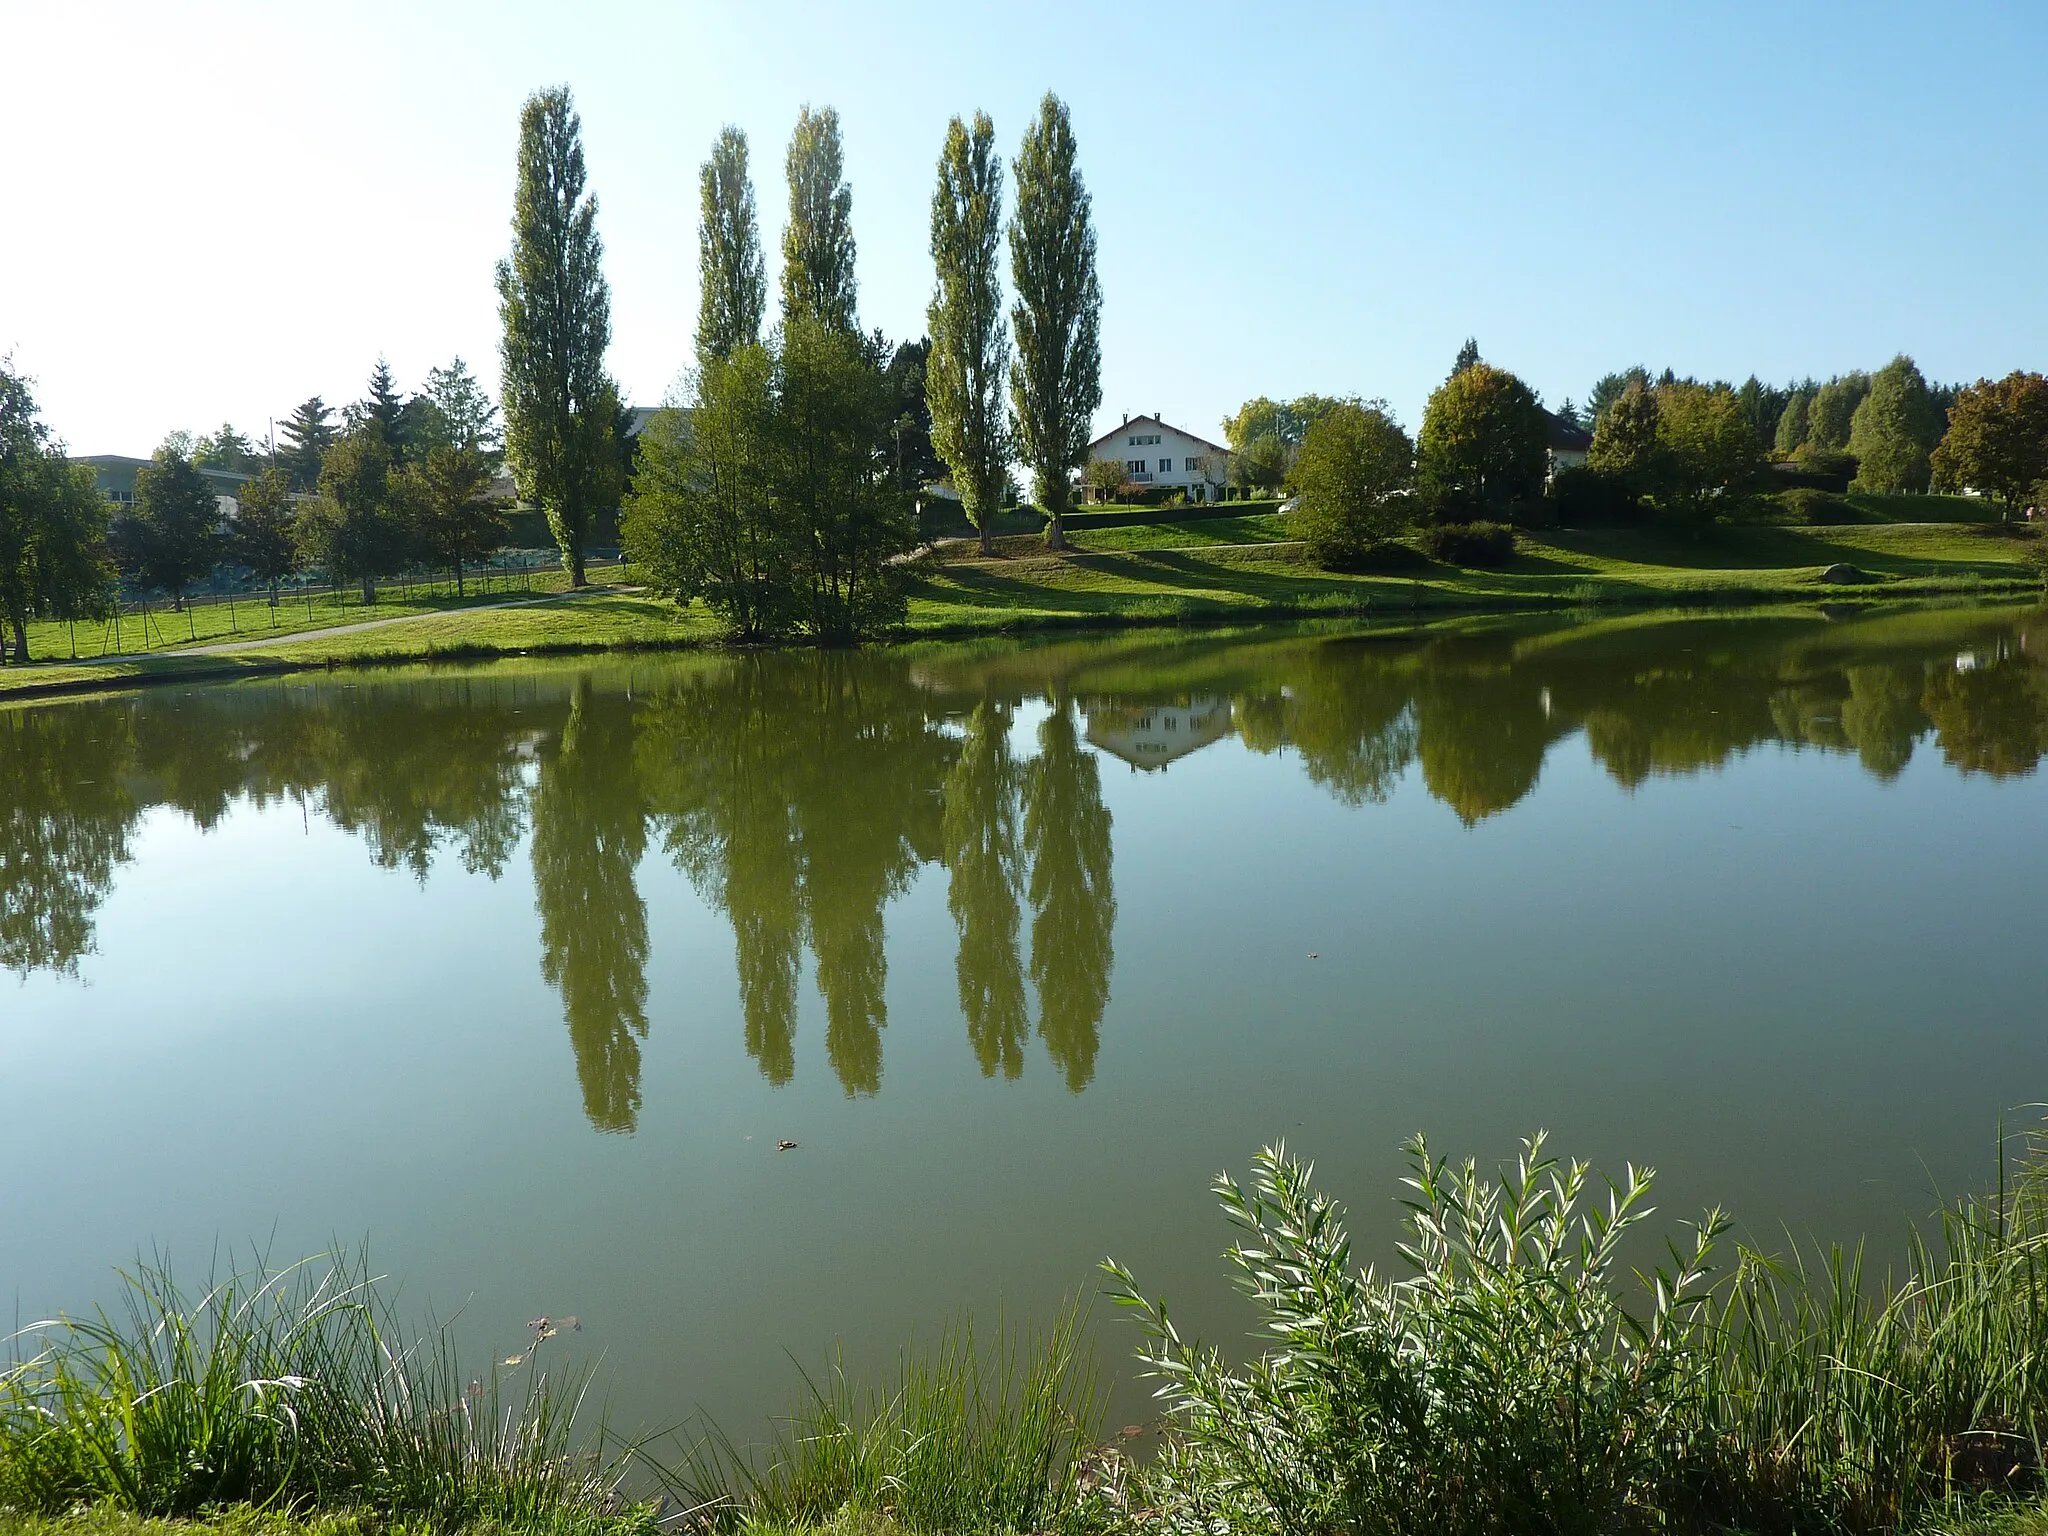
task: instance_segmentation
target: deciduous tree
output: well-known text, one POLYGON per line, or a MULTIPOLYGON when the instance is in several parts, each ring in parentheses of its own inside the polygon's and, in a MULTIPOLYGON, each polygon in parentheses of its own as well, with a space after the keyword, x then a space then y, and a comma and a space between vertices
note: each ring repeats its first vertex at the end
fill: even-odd
POLYGON ((1853 415, 1847 450, 1859 461, 1854 489, 1884 493, 1925 492, 1929 485, 1931 453, 1940 440, 1945 423, 1940 408, 1935 405, 1922 374, 1911 358, 1901 354, 1871 377, 1869 391, 1853 415))
POLYGON ((1657 393, 1642 378, 1633 378, 1600 410, 1588 455, 1587 467, 1618 482, 1636 496, 1653 494, 1658 481, 1659 405, 1657 393))
POLYGON ((1513 373, 1476 361, 1453 375, 1430 396, 1417 442, 1416 482, 1424 510, 1438 521, 1459 522, 1485 518, 1505 519, 1512 507, 1541 497, 1548 466, 1548 423, 1532 391, 1513 373))
POLYGON ((404 466, 394 477, 394 498, 403 511, 412 541, 421 554, 452 567, 460 596, 465 592, 465 566, 488 556, 503 543, 506 531, 503 504, 490 493, 491 469, 481 453, 473 447, 435 446, 420 463, 404 466))
POLYGON ((950 469, 966 515, 979 532, 983 552, 992 552, 992 526, 1008 476, 1010 445, 1003 400, 1010 355, 1002 307, 999 254, 1002 231, 1002 166, 989 116, 977 112, 971 129, 958 117, 952 118, 940 160, 931 216, 931 250, 936 272, 936 290, 927 312, 932 347, 925 371, 933 448, 950 469))
POLYGON ((749 144, 743 131, 729 124, 722 129, 700 173, 700 306, 695 345, 699 368, 729 357, 739 348, 756 344, 760 339, 766 304, 764 269, 754 191, 748 172, 749 144))
POLYGON ((32 618, 84 618, 102 611, 111 593, 105 546, 107 504, 97 491, 90 467, 69 464, 41 419, 28 382, 0 357, 0 654, 11 632, 13 662, 30 661, 27 625, 32 618))
POLYGON ((1077 147, 1066 106, 1048 92, 1015 162, 1018 208, 1008 231, 1016 302, 1011 311, 1017 352, 1010 375, 1014 439, 1020 456, 1033 470, 1035 496, 1047 517, 1047 546, 1065 549, 1063 518, 1071 496, 1069 477, 1085 460, 1092 416, 1101 401, 1099 328, 1101 300, 1090 199, 1077 165, 1077 147))
POLYGON ((620 400, 603 362, 610 339, 609 291, 601 270, 602 245, 595 231, 596 201, 585 194, 586 172, 578 118, 566 86, 530 96, 522 112, 512 254, 498 265, 507 454, 522 497, 542 507, 574 588, 585 585, 584 548, 597 515, 617 502, 621 481, 616 435, 620 400))
POLYGON ((808 316, 829 327, 851 333, 857 330, 856 309, 855 243, 850 224, 851 190, 843 179, 843 156, 839 116, 829 105, 815 113, 803 106, 786 157, 790 215, 783 238, 782 309, 785 322, 808 316))
POLYGON ((1409 491, 1414 476, 1415 450, 1408 437, 1381 403, 1344 402, 1310 426, 1293 469, 1301 504, 1289 517, 1290 528, 1306 542, 1313 557, 1325 566, 1351 563, 1375 545, 1396 537, 1412 519, 1409 491))
POLYGON ((1762 454, 1737 394, 1725 385, 1711 386, 1675 382, 1657 387, 1659 474, 1654 493, 1660 512, 1697 519, 1707 517, 1730 496, 1745 490, 1761 466, 1762 454))
POLYGON ((137 472, 135 506, 122 538, 132 573, 144 584, 158 588, 171 598, 174 608, 182 609, 187 591, 195 581, 211 572, 221 555, 221 512, 217 491, 187 459, 167 450, 161 450, 137 472))
POLYGON ((2004 516, 2020 509, 2048 486, 2048 376, 2016 370, 1999 381, 1981 380, 1960 390, 1932 462, 1936 479, 1943 487, 1976 490, 1999 501, 2004 516))
POLYGON ((1846 451, 1855 412, 1870 388, 1870 376, 1859 370, 1832 378, 1816 390, 1808 409, 1808 432, 1805 446, 1817 450, 1846 451))
POLYGON ((1774 432, 1774 446, 1780 453, 1789 457, 1805 444, 1809 430, 1809 413, 1815 390, 1802 384, 1791 392, 1781 413, 1774 432))
POLYGON ((345 435, 328 451, 321 475, 319 498, 305 507, 298 521, 298 539, 307 561, 325 567, 331 581, 358 583, 364 604, 375 603, 377 580, 399 568, 404 555, 404 530, 392 504, 389 480, 392 456, 375 431, 359 430, 345 435))
POLYGON ((230 542, 232 556, 250 568, 251 574, 268 589, 271 606, 276 607, 280 582, 299 566, 295 511, 291 503, 289 475, 283 467, 272 467, 243 486, 230 542))

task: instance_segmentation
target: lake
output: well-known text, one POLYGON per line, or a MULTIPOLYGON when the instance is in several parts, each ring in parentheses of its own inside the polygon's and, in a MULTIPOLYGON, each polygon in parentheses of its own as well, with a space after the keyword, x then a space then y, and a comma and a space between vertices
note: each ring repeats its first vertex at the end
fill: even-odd
MULTIPOLYGON (((0 1300, 26 1319, 108 1298, 113 1267, 155 1250, 194 1280, 229 1252, 285 1258, 366 1241, 408 1312, 449 1314, 478 1359, 519 1349, 529 1317, 575 1313, 622 1423, 669 1422, 701 1406, 744 1435, 836 1347, 866 1370, 960 1311, 1028 1320, 1093 1291, 1113 1254, 1198 1332, 1238 1338, 1209 1180, 1282 1137, 1349 1203, 1361 1254, 1391 1258, 1402 1139, 1498 1160, 1539 1127, 1567 1154, 1657 1167, 1660 1222, 1722 1202, 1761 1244, 1873 1234, 1880 1255, 1945 1192, 1989 1180, 1999 1133, 2030 1125, 2047 1090, 2048 614, 2032 609, 1468 621, 1441 629, 1173 632, 856 653, 691 655, 334 673, 0 710, 0 1300)), ((1120 1370, 1133 1334, 1104 1318, 1102 1360, 1120 1370)))

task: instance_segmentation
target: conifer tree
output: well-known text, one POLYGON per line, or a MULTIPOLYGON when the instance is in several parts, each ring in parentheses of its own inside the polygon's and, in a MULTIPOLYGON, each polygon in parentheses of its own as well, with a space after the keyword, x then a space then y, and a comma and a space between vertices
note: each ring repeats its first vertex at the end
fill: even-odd
POLYGON ((287 471, 293 491, 309 492, 317 486, 322 459, 335 440, 331 409, 316 395, 299 405, 281 427, 286 446, 278 458, 287 471))
POLYGON ((1009 446, 1003 396, 1010 357, 1003 321, 998 257, 1002 225, 1002 167, 989 117, 977 112, 971 132, 958 116, 950 122, 932 205, 931 246, 936 272, 936 291, 927 312, 932 348, 926 364, 925 390, 934 449, 951 470, 967 516, 979 532, 984 553, 992 549, 992 524, 1008 478, 1009 446))
POLYGON ((803 107, 786 156, 790 217, 783 237, 782 306, 784 322, 808 316, 831 328, 853 333, 857 330, 856 310, 855 243, 850 227, 851 190, 843 179, 843 156, 839 118, 835 108, 827 107, 815 114, 803 107))
POLYGON ((364 397, 346 409, 345 420, 350 430, 366 430, 379 441, 394 458, 399 457, 403 435, 404 403, 395 388, 392 373, 387 361, 380 355, 368 380, 364 397))
POLYGON ((1049 92, 1015 162, 1017 209, 1008 231, 1016 302, 1011 310, 1017 354, 1010 373, 1013 426, 1018 453, 1033 470, 1035 495, 1047 518, 1048 547, 1065 549, 1063 517, 1072 495, 1069 478, 1085 458, 1093 413, 1101 402, 1099 330, 1101 301, 1090 199, 1076 164, 1076 146, 1067 107, 1049 92))
POLYGON ((743 131, 729 124, 722 130, 701 170, 700 261, 700 309, 695 346, 700 368, 759 341, 765 312, 765 279, 754 192, 748 173, 748 141, 743 131))
POLYGON ((1458 351, 1450 377, 1455 377, 1481 362, 1482 358, 1476 343, 1476 338, 1468 337, 1458 351))
POLYGON ((507 454, 522 498, 540 505, 558 544, 572 587, 584 586, 584 548, 597 514, 616 502, 621 476, 616 441, 619 401, 603 360, 610 340, 609 291, 601 270, 602 244, 595 230, 596 199, 585 194, 586 174, 578 115, 566 86, 530 96, 522 112, 512 253, 496 269, 502 327, 503 399, 507 454))

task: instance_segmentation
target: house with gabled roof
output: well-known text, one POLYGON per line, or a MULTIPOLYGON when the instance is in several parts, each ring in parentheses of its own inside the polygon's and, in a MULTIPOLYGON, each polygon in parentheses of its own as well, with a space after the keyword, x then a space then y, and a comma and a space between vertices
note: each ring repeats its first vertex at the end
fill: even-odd
POLYGON ((1192 501, 1220 500, 1228 475, 1229 449, 1148 415, 1128 418, 1118 427, 1093 441, 1088 447, 1088 459, 1121 461, 1127 482, 1143 487, 1180 490, 1192 501))

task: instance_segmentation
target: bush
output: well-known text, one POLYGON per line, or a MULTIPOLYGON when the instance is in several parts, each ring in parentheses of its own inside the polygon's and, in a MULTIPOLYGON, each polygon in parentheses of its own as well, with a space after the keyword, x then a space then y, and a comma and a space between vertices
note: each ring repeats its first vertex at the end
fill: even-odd
POLYGON ((1546 495, 1558 524, 1569 527, 1617 526, 1639 521, 1644 513, 1639 500, 1620 477, 1583 466, 1562 469, 1552 478, 1546 495))
POLYGON ((1496 567, 1504 565, 1512 559, 1515 546, 1513 529, 1505 525, 1485 520, 1467 523, 1448 523, 1431 526, 1422 533, 1421 542, 1425 551, 1434 559, 1463 567, 1496 567))
MULTIPOLYGON (((1819 448, 1810 443, 1800 449, 1793 460, 1799 484, 1840 494, 1846 493, 1859 468, 1858 459, 1845 450, 1819 448)), ((1772 473, 1787 474, 1787 470, 1774 466, 1772 473)))
POLYGON ((1313 558, 1328 567, 1355 563, 1374 546, 1392 539, 1412 520, 1410 483, 1413 475, 1414 449, 1406 434, 1382 408, 1345 401, 1308 427, 1295 462, 1294 481, 1300 492, 1299 505, 1289 516, 1291 529, 1306 543, 1313 558))
POLYGON ((1853 504, 1840 495, 1808 487, 1801 487, 1780 493, 1771 499, 1789 515, 1792 521, 1809 526, 1819 526, 1858 523, 1868 520, 1853 504))

